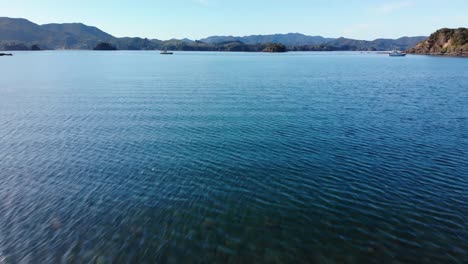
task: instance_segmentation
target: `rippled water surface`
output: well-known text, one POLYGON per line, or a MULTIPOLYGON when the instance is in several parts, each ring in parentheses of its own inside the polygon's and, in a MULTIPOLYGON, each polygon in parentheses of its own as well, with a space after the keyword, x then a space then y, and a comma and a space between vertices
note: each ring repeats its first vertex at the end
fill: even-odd
POLYGON ((12 57, 0 59, 0 263, 401 263, 468 263, 468 59, 415 56, 391 58, 384 55, 351 53, 298 53, 276 54, 212 53, 178 53, 172 56, 161 56, 155 52, 18 52, 12 57))

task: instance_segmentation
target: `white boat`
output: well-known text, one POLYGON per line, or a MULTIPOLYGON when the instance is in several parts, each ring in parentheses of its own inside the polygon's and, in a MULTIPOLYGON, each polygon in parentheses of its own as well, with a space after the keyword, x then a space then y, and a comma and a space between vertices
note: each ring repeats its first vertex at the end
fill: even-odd
POLYGON ((390 51, 389 56, 394 57, 403 57, 407 55, 406 53, 403 53, 399 51, 395 50, 391 52, 390 51))
POLYGON ((166 50, 165 51, 161 51, 160 54, 163 55, 172 55, 173 53, 174 52, 170 52, 166 50))

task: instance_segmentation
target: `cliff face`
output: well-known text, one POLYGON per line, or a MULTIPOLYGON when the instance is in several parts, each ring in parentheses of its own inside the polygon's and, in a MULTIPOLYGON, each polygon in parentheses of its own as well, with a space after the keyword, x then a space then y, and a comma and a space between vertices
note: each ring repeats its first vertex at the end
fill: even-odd
POLYGON ((449 29, 445 28, 439 30, 432 34, 429 38, 422 42, 418 44, 413 48, 408 50, 407 53, 418 54, 437 55, 460 56, 468 56, 468 28, 449 29))

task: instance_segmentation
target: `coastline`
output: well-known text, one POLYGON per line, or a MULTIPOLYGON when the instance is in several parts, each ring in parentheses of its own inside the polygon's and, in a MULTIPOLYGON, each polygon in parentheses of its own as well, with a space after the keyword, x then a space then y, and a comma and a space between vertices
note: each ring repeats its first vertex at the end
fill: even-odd
MULTIPOLYGON (((244 54, 286 54, 317 53, 327 54, 328 53, 340 53, 344 52, 346 53, 365 54, 384 55, 388 55, 389 51, 351 51, 347 50, 331 51, 303 51, 291 50, 283 52, 275 52, 253 51, 219 51, 199 50, 201 51, 193 50, 174 50, 174 53, 221 53, 244 54)), ((108 52, 154 52, 156 53, 162 50, 131 50, 127 49, 109 50, 76 49, 47 49, 45 50, 39 50, 45 52, 97 52, 101 51, 108 52)), ((468 54, 456 55, 458 54, 427 53, 406 53, 409 55, 425 56, 436 57, 459 58, 468 58, 468 54)), ((14 53, 19 52, 19 53, 38 52, 30 50, 8 50, 6 51, 0 51, 0 56, 14 56, 14 53)))
POLYGON ((408 53, 406 54, 413 55, 425 56, 442 57, 451 57, 464 58, 468 58, 468 53, 461 54, 456 54, 432 53, 408 53))

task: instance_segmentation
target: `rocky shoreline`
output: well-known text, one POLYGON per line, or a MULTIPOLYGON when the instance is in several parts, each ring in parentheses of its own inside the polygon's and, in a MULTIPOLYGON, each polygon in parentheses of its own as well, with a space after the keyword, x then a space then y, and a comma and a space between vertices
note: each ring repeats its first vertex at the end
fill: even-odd
POLYGON ((464 28, 452 29, 445 28, 439 30, 434 33, 426 40, 418 44, 413 48, 407 50, 408 55, 409 54, 441 56, 468 57, 468 29, 464 28))
POLYGON ((433 56, 451 57, 459 57, 468 58, 468 53, 455 53, 457 54, 449 53, 409 53, 407 54, 416 55, 433 56))

